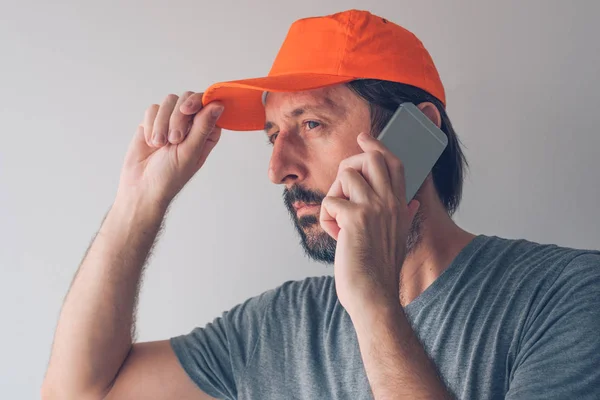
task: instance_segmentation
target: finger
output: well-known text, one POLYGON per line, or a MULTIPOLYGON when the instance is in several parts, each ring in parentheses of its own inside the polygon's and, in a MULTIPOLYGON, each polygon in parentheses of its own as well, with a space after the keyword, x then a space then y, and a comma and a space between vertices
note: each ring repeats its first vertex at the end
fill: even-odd
POLYGON ((351 203, 350 201, 336 197, 326 196, 321 203, 321 209, 319 218, 321 227, 333 238, 337 241, 340 230, 345 226, 346 220, 348 215, 352 215, 356 206, 351 203))
POLYGON ((329 196, 347 199, 356 203, 371 203, 375 194, 373 190, 358 171, 352 168, 347 168, 339 172, 334 183, 327 194, 329 196))
POLYGON ((202 153, 203 146, 208 138, 213 132, 215 125, 223 110, 223 107, 220 103, 212 102, 195 115, 192 124, 189 135, 184 142, 179 145, 182 146, 182 155, 185 157, 189 157, 198 159, 202 153))
POLYGON ((167 138, 169 127, 169 120, 179 96, 170 93, 164 100, 159 109, 154 123, 152 137, 152 142, 155 147, 162 147, 168 143, 167 138))
POLYGON ((351 168, 356 170, 363 176, 365 180, 379 197, 385 198, 391 194, 393 195, 393 189, 391 185, 389 173, 383 154, 379 151, 370 151, 363 153, 357 154, 343 160, 340 164, 338 172, 346 168, 351 168))
POLYGON ((152 139, 153 126, 160 106, 157 104, 153 104, 146 110, 143 123, 144 127, 144 134, 146 142, 149 146, 153 146, 152 139))
POLYGON ((181 105, 179 111, 183 114, 188 115, 192 115, 198 113, 203 107, 202 98, 204 93, 194 93, 189 96, 185 102, 181 105))
POLYGON ((361 148, 366 152, 373 151, 377 151, 381 152, 383 156, 388 169, 391 185, 394 193, 403 206, 406 204, 404 167, 401 161, 386 147, 377 139, 365 133, 361 133, 358 137, 357 140, 361 148))
POLYGON ((193 117, 189 115, 183 114, 180 110, 182 104, 186 102, 188 98, 194 94, 194 92, 188 91, 180 96, 176 103, 173 111, 170 117, 169 123, 168 140, 170 144, 177 144, 184 140, 189 131, 193 117))

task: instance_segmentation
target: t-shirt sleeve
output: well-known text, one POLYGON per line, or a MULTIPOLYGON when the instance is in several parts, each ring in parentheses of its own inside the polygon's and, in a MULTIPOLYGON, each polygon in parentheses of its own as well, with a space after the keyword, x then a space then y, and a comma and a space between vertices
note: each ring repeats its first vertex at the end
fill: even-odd
POLYGON ((188 334, 171 338, 170 343, 183 368, 200 389, 210 396, 221 399, 236 399, 239 380, 244 376, 245 368, 252 356, 253 350, 258 340, 267 309, 274 296, 274 290, 270 290, 258 296, 251 298, 227 311, 206 326, 196 328, 188 334))
POLYGON ((600 254, 588 253, 577 256, 569 262, 536 307, 534 319, 523 335, 520 350, 516 358, 506 399, 510 400, 561 399, 600 399, 600 254))

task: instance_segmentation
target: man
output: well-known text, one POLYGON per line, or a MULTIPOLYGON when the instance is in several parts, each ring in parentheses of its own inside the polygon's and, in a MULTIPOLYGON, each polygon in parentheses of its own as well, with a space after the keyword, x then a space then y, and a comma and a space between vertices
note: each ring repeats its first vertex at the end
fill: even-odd
POLYGON ((389 21, 366 12, 353 10, 324 17, 304 19, 293 24, 268 77, 216 84, 204 92, 168 96, 162 104, 149 107, 127 153, 116 199, 79 269, 63 307, 42 392, 45 399, 387 399, 422 398, 509 399, 600 398, 600 253, 471 234, 461 229, 450 219, 461 198, 464 157, 445 110, 445 92, 430 56, 416 36, 389 21), (209 325, 168 341, 132 344, 133 318, 141 274, 170 202, 204 162, 220 138, 221 129, 254 130, 264 127, 273 148, 268 175, 274 183, 284 185, 284 200, 293 217, 307 254, 317 260, 334 264, 334 277, 320 277, 287 283, 240 304, 209 325), (397 106, 406 100, 414 103, 448 135, 449 145, 413 201, 405 204, 403 164, 375 139, 397 106))

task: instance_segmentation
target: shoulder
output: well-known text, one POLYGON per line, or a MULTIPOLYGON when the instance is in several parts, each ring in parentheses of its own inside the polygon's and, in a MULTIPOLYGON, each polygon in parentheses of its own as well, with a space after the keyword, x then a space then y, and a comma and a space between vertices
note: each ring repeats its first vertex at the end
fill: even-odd
POLYGON ((326 318, 326 315, 335 311, 339 308, 334 280, 333 276, 321 276, 317 277, 310 277, 302 280, 288 281, 273 290, 272 293, 273 298, 267 310, 267 318, 273 323, 277 325, 282 324, 289 330, 301 329, 308 325, 313 326, 326 318))
POLYGON ((274 290, 281 296, 290 296, 295 297, 306 294, 310 294, 317 296, 329 295, 329 292, 334 285, 333 276, 326 275, 322 276, 308 277, 301 280, 291 280, 285 282, 274 290))
POLYGON ((516 307, 527 314, 533 314, 546 309, 557 301, 573 301, 574 297, 568 294, 570 290, 579 292, 578 296, 588 293, 600 292, 600 251, 579 249, 551 244, 544 244, 522 239, 517 240, 481 235, 469 253, 461 259, 466 262, 459 274, 459 285, 471 288, 470 293, 496 306, 502 304, 507 307, 516 307))
POLYGON ((555 291, 560 292, 570 301, 579 301, 584 300, 591 301, 600 309, 600 252, 590 252, 581 252, 570 258, 568 263, 561 270, 552 286, 555 291))
POLYGON ((600 257, 600 251, 573 248, 551 244, 545 244, 523 239, 509 239, 492 236, 488 237, 484 236, 475 256, 479 264, 487 265, 492 264, 497 265, 502 274, 516 275, 525 278, 529 277, 538 279, 543 276, 556 280, 560 275, 576 269, 585 269, 592 273, 598 273, 598 261, 600 257))
POLYGON ((600 308, 600 251, 573 248, 551 244, 543 244, 526 240, 517 240, 489 237, 480 248, 481 253, 478 257, 489 271, 487 277, 512 302, 516 302, 528 307, 535 314, 553 310, 563 312, 577 302, 579 307, 600 308))
POLYGON ((337 300, 334 281, 332 276, 321 276, 317 277, 310 277, 300 280, 289 280, 279 286, 252 297, 224 312, 224 317, 229 319, 262 321, 265 317, 271 319, 288 319, 302 317, 302 313, 313 313, 319 309, 333 305, 337 300))
POLYGON ((311 307, 318 305, 322 305, 324 301, 333 300, 337 300, 336 296, 334 280, 332 276, 320 276, 316 277, 310 277, 300 280, 293 280, 285 282, 281 285, 273 290, 273 304, 279 307, 290 307, 294 308, 311 307))

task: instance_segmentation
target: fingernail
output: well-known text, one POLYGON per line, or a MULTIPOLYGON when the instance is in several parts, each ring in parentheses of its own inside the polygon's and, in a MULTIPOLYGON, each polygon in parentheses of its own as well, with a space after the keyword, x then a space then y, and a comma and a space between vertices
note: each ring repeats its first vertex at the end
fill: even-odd
POLYGON ((188 100, 188 101, 184 103, 184 107, 188 108, 192 108, 194 104, 194 101, 192 100, 188 100))
POLYGON ((212 116, 215 118, 219 118, 222 113, 224 109, 224 107, 222 106, 217 106, 219 107, 215 107, 211 112, 212 116))
POLYGON ((179 141, 181 136, 181 132, 178 130, 172 130, 170 133, 169 137, 169 141, 173 143, 173 142, 177 142, 179 141))
POLYGON ((156 133, 153 138, 153 141, 155 145, 162 146, 164 143, 165 145, 165 136, 160 134, 156 133))

